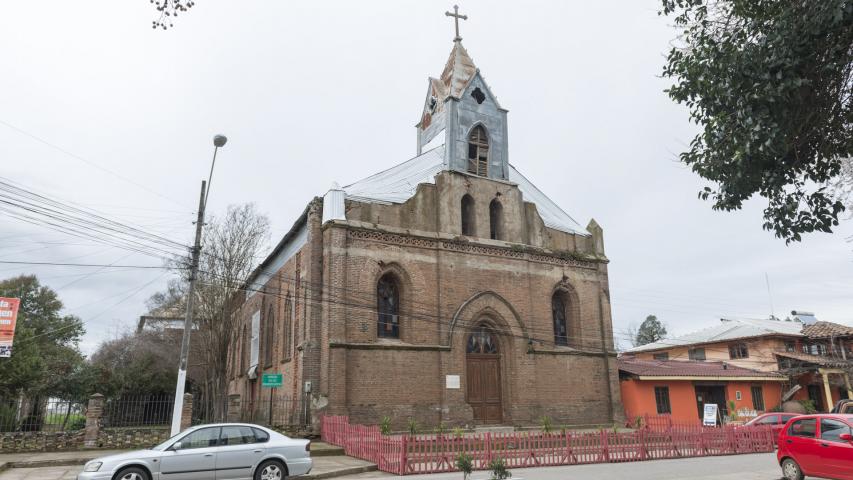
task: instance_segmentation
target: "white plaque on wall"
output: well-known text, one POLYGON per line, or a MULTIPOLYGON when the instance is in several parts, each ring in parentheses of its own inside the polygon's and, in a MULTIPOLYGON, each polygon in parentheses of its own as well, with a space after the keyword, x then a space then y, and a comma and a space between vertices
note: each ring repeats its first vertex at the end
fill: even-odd
POLYGON ((446 375, 446 389, 460 389, 460 375, 446 375))

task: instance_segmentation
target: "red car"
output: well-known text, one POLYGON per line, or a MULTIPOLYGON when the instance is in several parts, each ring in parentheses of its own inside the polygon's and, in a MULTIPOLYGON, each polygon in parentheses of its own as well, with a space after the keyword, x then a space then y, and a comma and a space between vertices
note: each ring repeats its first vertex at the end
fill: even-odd
POLYGON ((778 445, 777 458, 782 469, 784 478, 788 480, 802 480, 805 475, 838 480, 853 480, 853 415, 845 414, 821 414, 798 416, 788 421, 780 435, 778 445))
POLYGON ((766 413, 758 416, 743 425, 744 427, 755 426, 770 426, 774 435, 774 438, 778 438, 778 435, 790 419, 800 415, 801 414, 791 413, 773 412, 771 413, 766 413))

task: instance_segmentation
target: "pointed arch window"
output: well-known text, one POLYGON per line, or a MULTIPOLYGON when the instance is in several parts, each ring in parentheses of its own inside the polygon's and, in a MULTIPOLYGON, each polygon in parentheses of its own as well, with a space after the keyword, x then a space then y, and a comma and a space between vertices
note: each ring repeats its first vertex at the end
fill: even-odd
POLYGON ((246 325, 243 325, 241 334, 240 339, 240 357, 239 361, 240 375, 245 374, 247 370, 247 358, 249 350, 248 345, 249 340, 247 338, 247 329, 246 325))
POLYGON ((268 367, 272 366, 273 360, 273 353, 275 333, 275 323, 273 306, 271 305, 268 310, 264 326, 264 366, 268 367))
POLYGON ((291 354, 293 342, 293 331, 292 327, 293 311, 293 305, 289 292, 285 298, 282 327, 283 329, 282 333, 283 345, 282 360, 286 361, 291 359, 291 354))
POLYGON ((498 345, 490 329, 488 329, 485 325, 481 325, 472 331, 468 338, 466 346, 466 353, 471 354, 498 354, 498 345))
POLYGON ((482 125, 477 125, 472 131, 469 136, 468 143, 468 159, 467 172, 481 176, 487 176, 488 170, 488 157, 489 145, 487 133, 485 129, 482 125))
POLYGON ((476 223, 475 216, 475 206, 474 199, 469 194, 465 194, 462 198, 461 203, 461 225, 462 235, 471 236, 475 236, 476 232, 475 227, 476 223))
POLYGON ((560 289, 552 295, 552 314, 554 333, 554 337, 555 345, 568 346, 568 293, 560 289))
POLYGON ((493 199, 490 203, 489 209, 490 219, 490 238, 494 240, 502 240, 504 236, 503 229, 503 217, 502 204, 497 199, 493 199))
POLYGON ((379 279, 377 286, 377 310, 378 314, 377 333, 378 337, 387 338, 399 338, 400 334, 399 327, 399 316, 400 294, 399 283, 394 275, 390 273, 387 273, 379 279))

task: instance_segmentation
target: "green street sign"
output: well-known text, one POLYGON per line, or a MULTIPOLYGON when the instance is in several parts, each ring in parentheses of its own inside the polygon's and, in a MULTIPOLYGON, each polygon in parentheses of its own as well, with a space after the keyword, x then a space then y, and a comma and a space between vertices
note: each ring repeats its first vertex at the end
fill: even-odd
POLYGON ((269 388, 281 387, 283 383, 283 374, 279 373, 266 373, 262 375, 262 387, 269 388))

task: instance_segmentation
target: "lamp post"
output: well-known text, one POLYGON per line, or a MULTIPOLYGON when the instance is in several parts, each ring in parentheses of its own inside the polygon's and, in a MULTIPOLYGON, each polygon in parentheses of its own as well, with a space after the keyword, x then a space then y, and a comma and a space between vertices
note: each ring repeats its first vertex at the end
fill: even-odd
POLYGON ((181 351, 173 410, 171 430, 171 437, 180 432, 188 361, 190 335, 193 322, 194 293, 201 249, 201 239, 205 210, 217 152, 219 148, 224 146, 227 141, 226 137, 222 135, 216 135, 213 140, 215 149, 208 181, 202 181, 194 244, 191 253, 191 261, 189 283, 186 304, 185 320, 182 338, 181 351))

